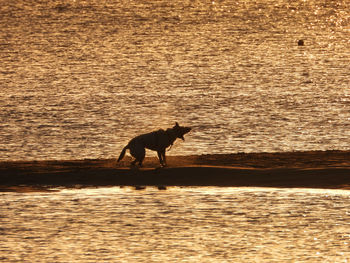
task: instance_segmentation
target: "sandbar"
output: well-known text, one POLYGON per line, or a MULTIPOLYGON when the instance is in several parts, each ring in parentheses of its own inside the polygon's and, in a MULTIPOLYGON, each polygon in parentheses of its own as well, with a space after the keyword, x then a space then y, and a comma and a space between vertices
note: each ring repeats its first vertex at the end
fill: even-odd
POLYGON ((130 167, 131 157, 125 157, 122 162, 117 163, 116 159, 53 160, 29 161, 0 161, 0 191, 26 192, 49 191, 58 187, 80 187, 125 186, 185 186, 256 187, 310 188, 339 189, 350 190, 350 151, 310 151, 306 152, 256 153, 212 154, 182 156, 168 156, 167 160, 168 166, 160 169, 157 157, 147 157, 142 168, 130 167))

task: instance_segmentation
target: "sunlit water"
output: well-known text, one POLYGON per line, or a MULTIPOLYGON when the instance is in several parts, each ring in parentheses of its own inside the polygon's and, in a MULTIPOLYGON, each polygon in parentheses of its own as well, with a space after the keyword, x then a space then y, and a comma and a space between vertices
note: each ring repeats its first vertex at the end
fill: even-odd
POLYGON ((173 188, 163 191, 151 187, 141 191, 128 188, 115 188, 108 188, 73 190, 65 190, 55 193, 38 193, 34 194, 2 193, 0 200, 0 261, 5 262, 350 262, 350 192, 330 190, 292 190, 253 188, 173 188))
POLYGON ((155 129, 169 127, 176 121, 194 127, 186 142, 177 142, 172 150, 172 154, 181 154, 307 150, 348 149, 350 142, 350 62, 350 19, 349 2, 345 0, 326 1, 322 0, 279 0, 161 1, 99 1, 62 0, 42 1, 1 1, 0 13, 0 160, 35 159, 58 159, 114 157, 132 136, 155 129), (304 46, 297 46, 298 39, 304 39, 304 46))

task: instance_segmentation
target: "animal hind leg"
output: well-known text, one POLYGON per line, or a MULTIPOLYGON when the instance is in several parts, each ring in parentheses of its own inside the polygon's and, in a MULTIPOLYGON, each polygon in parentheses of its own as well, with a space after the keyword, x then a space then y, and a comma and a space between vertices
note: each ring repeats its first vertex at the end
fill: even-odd
POLYGON ((132 165, 135 165, 138 161, 140 167, 141 165, 142 167, 142 163, 145 157, 145 148, 144 148, 140 146, 135 146, 135 145, 132 147, 130 147, 130 153, 135 159, 132 163, 132 165))
POLYGON ((142 163, 145 157, 145 151, 144 149, 142 157, 140 154, 138 161, 139 163, 140 168, 141 166, 142 168, 142 163))

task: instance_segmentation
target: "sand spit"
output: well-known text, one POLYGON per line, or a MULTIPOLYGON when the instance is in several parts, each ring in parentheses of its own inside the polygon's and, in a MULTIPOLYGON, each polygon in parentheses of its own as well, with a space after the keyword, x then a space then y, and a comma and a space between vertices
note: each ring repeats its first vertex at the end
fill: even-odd
POLYGON ((35 191, 47 191, 54 187, 71 187, 128 186, 148 185, 157 186, 241 186, 274 187, 320 188, 339 189, 350 189, 350 151, 313 151, 309 152, 272 153, 228 154, 217 154, 186 156, 168 156, 168 167, 160 169, 156 158, 152 157, 145 160, 145 167, 138 169, 129 167, 130 159, 126 158, 123 162, 117 163, 115 159, 81 160, 63 161, 26 161, 0 162, 0 191, 30 192, 35 191))

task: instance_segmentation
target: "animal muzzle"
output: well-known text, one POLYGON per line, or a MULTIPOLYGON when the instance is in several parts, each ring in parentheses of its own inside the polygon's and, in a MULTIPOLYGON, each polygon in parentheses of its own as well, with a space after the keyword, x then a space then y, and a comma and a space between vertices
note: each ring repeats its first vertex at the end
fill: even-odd
POLYGON ((185 140, 184 137, 184 135, 191 131, 191 128, 189 127, 184 127, 182 135, 179 137, 184 141, 185 140))

